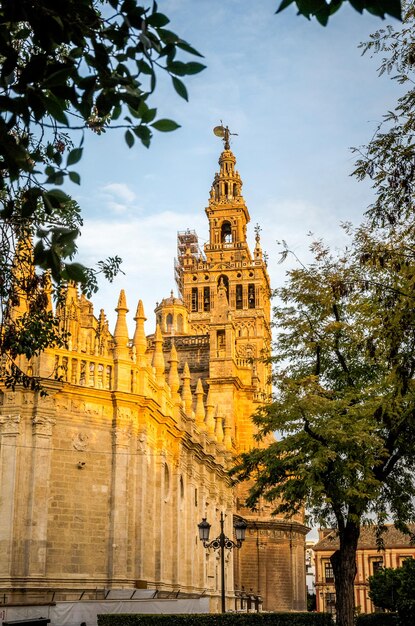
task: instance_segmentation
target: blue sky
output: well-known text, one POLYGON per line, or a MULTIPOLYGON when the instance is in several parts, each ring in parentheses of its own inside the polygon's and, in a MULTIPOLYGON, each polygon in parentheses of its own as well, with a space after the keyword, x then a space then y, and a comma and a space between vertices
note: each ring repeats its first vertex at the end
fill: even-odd
POLYGON ((167 78, 160 79, 153 101, 161 116, 175 119, 182 127, 174 133, 156 133, 149 151, 138 144, 128 150, 121 131, 109 131, 100 137, 90 134, 86 137, 84 157, 78 169, 82 178, 81 187, 68 187, 84 211, 85 223, 80 243, 81 259, 88 263, 111 254, 120 254, 126 274, 110 285, 104 285, 93 299, 96 313, 104 307, 112 330, 115 322, 114 310, 120 288, 126 289, 131 335, 133 331, 133 317, 138 299, 142 298, 148 319, 146 332, 154 332, 154 304, 175 289, 173 270, 177 230, 196 229, 203 244, 208 232, 204 210, 222 146, 211 130, 223 120, 236 135, 231 145, 244 184, 243 192, 252 219, 247 233, 252 246, 256 222, 262 226, 262 244, 269 256, 269 270, 274 288, 282 284, 289 264, 279 265, 277 240, 284 239, 303 261, 308 259, 309 231, 338 247, 343 242, 339 223, 348 220, 357 223, 373 197, 369 186, 350 177, 355 159, 348 148, 368 142, 383 114, 395 104, 400 87, 386 76, 379 78, 376 71, 381 58, 362 57, 357 45, 386 23, 369 15, 361 16, 347 6, 341 9, 325 28, 296 15, 293 7, 275 16, 277 0, 160 0, 158 8, 172 19, 169 27, 204 54, 207 70, 186 80, 190 98, 189 104, 177 96, 167 78))

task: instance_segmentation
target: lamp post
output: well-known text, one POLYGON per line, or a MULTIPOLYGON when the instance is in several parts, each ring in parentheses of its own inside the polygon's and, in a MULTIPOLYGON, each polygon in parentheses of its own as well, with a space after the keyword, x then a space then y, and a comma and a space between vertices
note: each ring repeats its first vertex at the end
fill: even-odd
POLYGON ((240 518, 235 521, 234 526, 236 542, 228 538, 224 533, 224 516, 221 511, 220 518, 220 532, 219 536, 209 542, 209 534, 211 526, 204 517, 198 525, 199 533, 199 538, 207 549, 212 548, 220 551, 221 581, 221 612, 226 613, 225 600, 225 548, 231 550, 235 548, 239 549, 245 539, 245 536, 247 525, 246 521, 240 518))

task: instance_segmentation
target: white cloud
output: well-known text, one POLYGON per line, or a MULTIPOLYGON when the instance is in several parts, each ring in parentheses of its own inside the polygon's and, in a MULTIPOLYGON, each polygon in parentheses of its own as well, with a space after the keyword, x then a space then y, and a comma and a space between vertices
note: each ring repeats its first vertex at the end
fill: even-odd
POLYGON ((117 198, 121 199, 130 204, 136 199, 136 195, 129 185, 122 183, 110 183, 102 187, 102 191, 109 195, 113 198, 117 198))
POLYGON ((172 288, 177 292, 174 279, 174 258, 176 254, 176 243, 177 231, 186 229, 189 225, 205 237, 207 229, 206 218, 202 212, 191 214, 182 214, 166 211, 126 220, 122 218, 115 223, 96 219, 86 220, 82 232, 82 236, 79 242, 80 260, 91 267, 99 260, 110 256, 119 255, 123 260, 122 269, 126 275, 119 275, 112 285, 102 281, 99 292, 93 298, 95 313, 103 307, 110 321, 110 327, 114 328, 115 316, 114 310, 120 289, 125 289, 131 318, 136 309, 138 298, 143 300, 150 326, 148 332, 152 330, 154 325, 151 313, 156 303, 169 295, 172 288))
POLYGON ((113 213, 118 214, 122 214, 127 212, 129 207, 124 204, 119 203, 112 200, 107 201, 107 206, 113 213))

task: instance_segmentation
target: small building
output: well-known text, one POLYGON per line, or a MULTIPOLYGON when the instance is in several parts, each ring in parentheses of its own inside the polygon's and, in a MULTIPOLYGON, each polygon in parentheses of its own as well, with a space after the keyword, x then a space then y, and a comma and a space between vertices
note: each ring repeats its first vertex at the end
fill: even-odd
MULTIPOLYGON (((393 568, 401 567, 404 560, 411 557, 415 559, 415 546, 410 544, 410 536, 401 533, 392 525, 387 525, 387 529, 383 536, 384 549, 378 550, 376 539, 376 530, 374 526, 366 526, 361 529, 357 552, 357 570, 354 587, 355 591, 355 608, 362 613, 371 613, 376 612, 376 608, 369 597, 369 589, 368 578, 374 574, 380 567, 393 568)), ((334 575, 330 557, 338 547, 339 543, 336 529, 319 529, 319 540, 313 547, 315 558, 315 580, 317 611, 335 614, 335 594, 334 575)), ((415 526, 411 527, 411 532, 415 532, 415 526)))

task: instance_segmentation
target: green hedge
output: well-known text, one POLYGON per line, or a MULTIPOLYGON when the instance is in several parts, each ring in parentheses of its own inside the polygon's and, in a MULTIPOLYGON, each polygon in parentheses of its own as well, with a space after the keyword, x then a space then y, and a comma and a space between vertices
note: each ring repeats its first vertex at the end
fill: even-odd
POLYGON ((333 626, 333 621, 331 615, 323 613, 228 613, 226 614, 172 614, 168 615, 160 614, 98 614, 98 626, 333 626))
POLYGON ((357 617, 356 622, 356 626, 398 626, 399 624, 398 615, 395 613, 374 613, 372 614, 362 614, 357 617))

